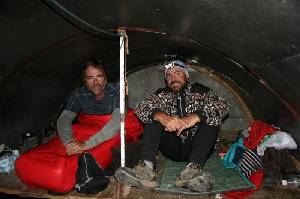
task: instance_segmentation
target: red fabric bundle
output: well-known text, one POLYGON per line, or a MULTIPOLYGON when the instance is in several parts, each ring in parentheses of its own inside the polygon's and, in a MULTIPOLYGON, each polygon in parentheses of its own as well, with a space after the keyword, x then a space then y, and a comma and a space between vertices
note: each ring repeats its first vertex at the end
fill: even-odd
POLYGON ((273 134, 273 133, 276 129, 276 128, 262 121, 258 120, 252 122, 249 127, 249 135, 246 139, 245 137, 243 141, 244 146, 252 150, 256 148, 260 143, 265 136, 273 134))
MULTIPOLYGON (((276 128, 262 121, 258 120, 256 120, 251 123, 249 127, 249 136, 245 138, 244 137, 243 144, 249 149, 254 150, 259 145, 266 135, 270 135, 274 133, 276 130, 276 128)), ((261 170, 252 174, 249 178, 249 179, 256 187, 255 189, 242 191, 237 191, 225 193, 224 195, 229 198, 236 199, 242 199, 247 197, 258 190, 261 186, 263 179, 263 171, 261 170)))
POLYGON ((258 191, 262 184, 263 178, 263 171, 258 171, 254 173, 248 178, 254 184, 256 188, 254 189, 242 191, 237 191, 225 193, 224 196, 228 197, 226 198, 237 199, 243 199, 249 196, 253 193, 257 191, 258 191))
MULTIPOLYGON (((75 175, 77 168, 77 159, 79 155, 75 155, 67 156, 65 147, 57 136, 47 143, 40 145, 33 149, 21 155, 16 161, 15 165, 17 174, 24 183, 31 186, 41 187, 58 192, 70 192, 76 183, 75 175)), ((78 117, 79 124, 73 124, 73 130, 75 139, 80 142, 83 142, 96 133, 108 122, 112 115, 86 115, 81 113, 78 117)), ((120 145, 120 135, 118 134, 109 140, 108 140, 93 148, 89 151, 94 157, 98 163, 102 168, 106 168, 112 161, 112 157, 111 148, 120 145)), ((126 116, 125 126, 126 132, 126 142, 130 142, 138 139, 139 135, 144 131, 142 126, 134 114, 133 110, 129 110, 126 116)))

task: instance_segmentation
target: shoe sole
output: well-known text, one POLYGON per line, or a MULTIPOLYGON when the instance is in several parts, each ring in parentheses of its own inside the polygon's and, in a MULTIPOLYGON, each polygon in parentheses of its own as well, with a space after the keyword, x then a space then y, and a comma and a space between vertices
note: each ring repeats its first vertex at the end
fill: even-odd
POLYGON ((201 182, 198 180, 196 179, 191 180, 186 187, 192 191, 197 192, 208 192, 212 191, 213 187, 213 183, 207 183, 201 182))
POLYGON ((175 185, 178 188, 188 189, 195 192, 208 192, 212 190, 212 186, 214 182, 214 180, 210 183, 209 184, 204 182, 199 182, 202 181, 202 176, 199 176, 193 179, 187 180, 176 180, 175 185))
POLYGON ((190 180, 176 180, 175 183, 175 187, 179 188, 188 189, 188 187, 187 187, 190 180))
POLYGON ((138 188, 147 189, 153 189, 158 186, 156 181, 150 182, 152 181, 142 180, 137 178, 131 174, 126 171, 125 169, 121 168, 120 168, 115 171, 115 177, 117 180, 117 181, 127 185, 133 186, 138 188))

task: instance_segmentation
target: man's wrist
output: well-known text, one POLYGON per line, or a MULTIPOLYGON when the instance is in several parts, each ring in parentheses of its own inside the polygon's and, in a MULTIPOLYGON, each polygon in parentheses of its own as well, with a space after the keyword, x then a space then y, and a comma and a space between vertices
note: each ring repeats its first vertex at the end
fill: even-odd
POLYGON ((167 113, 160 112, 156 112, 153 119, 156 121, 160 122, 161 124, 165 124, 164 123, 166 119, 169 115, 165 114, 167 113))
POLYGON ((201 119, 199 115, 195 114, 194 115, 196 122, 197 123, 201 122, 201 119))
POLYGON ((64 146, 70 145, 68 144, 74 143, 74 140, 70 140, 66 142, 65 141, 64 146))
POLYGON ((202 111, 196 111, 198 112, 193 113, 197 115, 201 123, 204 122, 204 124, 207 119, 205 115, 202 111))
POLYGON ((200 122, 201 120, 201 119, 198 114, 193 114, 189 116, 193 122, 195 124, 200 122))
POLYGON ((161 120, 162 113, 160 112, 156 112, 154 115, 153 120, 160 122, 161 120))

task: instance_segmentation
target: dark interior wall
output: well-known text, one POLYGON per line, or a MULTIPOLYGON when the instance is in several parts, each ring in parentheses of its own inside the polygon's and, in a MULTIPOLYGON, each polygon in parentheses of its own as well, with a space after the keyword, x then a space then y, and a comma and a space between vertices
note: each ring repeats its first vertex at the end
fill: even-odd
MULTIPOLYGON (((173 57, 177 57, 187 60, 193 59, 216 70, 242 89, 242 94, 256 113, 256 117, 281 126, 286 130, 291 132, 300 144, 299 129, 300 95, 298 91, 300 87, 298 79, 300 74, 299 67, 300 3, 295 0, 278 1, 274 0, 260 1, 200 1, 196 0, 180 1, 163 0, 145 1, 134 0, 130 1, 115 0, 106 2, 94 0, 83 1, 69 0, 61 0, 61 4, 80 17, 90 23, 108 30, 114 30, 119 26, 127 27, 129 38, 128 70, 134 70, 147 64, 162 62, 173 57)), ((26 130, 35 128, 39 131, 53 121, 59 107, 71 90, 80 84, 80 65, 87 57, 96 56, 102 58, 109 69, 112 79, 117 78, 118 72, 119 42, 104 41, 84 33, 60 17, 42 1, 28 0, 2 0, 0 4, 0 40, 1 44, 0 57, 0 105, 1 109, 0 126, 0 140, 9 144, 17 144, 17 137, 26 130)))
POLYGON ((56 15, 46 6, 40 1, 28 0, 30 1, 13 1, 5 0, 0 2, 0 29, 1 35, 0 40, 1 44, 0 63, 0 80, 1 80, 8 75, 17 70, 19 65, 23 66, 22 63, 29 62, 31 57, 43 53, 43 50, 50 46, 75 34, 79 34, 79 31, 71 26, 56 15))
MULTIPOLYGON (((105 54, 98 49, 103 48, 105 52, 110 53, 110 50, 118 53, 118 46, 110 42, 101 41, 85 35, 80 37, 75 37, 48 49, 47 52, 31 60, 30 63, 25 63, 18 66, 18 71, 11 74, 2 81, 0 92, 1 116, 0 114, 1 128, 0 132, 1 138, 1 142, 11 145, 17 145, 19 141, 18 137, 26 131, 35 131, 38 135, 42 135, 44 129, 49 128, 57 118, 61 107, 67 98, 71 91, 81 84, 81 72, 80 68, 82 63, 91 56, 96 56, 102 58, 106 64, 107 58, 99 55, 105 54)), ((115 53, 114 61, 120 56, 115 53)))

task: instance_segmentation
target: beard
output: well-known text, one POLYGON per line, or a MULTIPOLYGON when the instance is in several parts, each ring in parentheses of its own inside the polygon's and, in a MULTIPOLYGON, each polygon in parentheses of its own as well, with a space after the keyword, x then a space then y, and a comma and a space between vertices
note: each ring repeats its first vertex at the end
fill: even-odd
POLYGON ((184 88, 185 84, 179 81, 173 81, 169 84, 169 88, 175 92, 179 92, 184 88))
POLYGON ((94 95, 98 95, 104 93, 104 91, 105 87, 101 86, 92 86, 94 87, 90 87, 89 89, 94 95))

